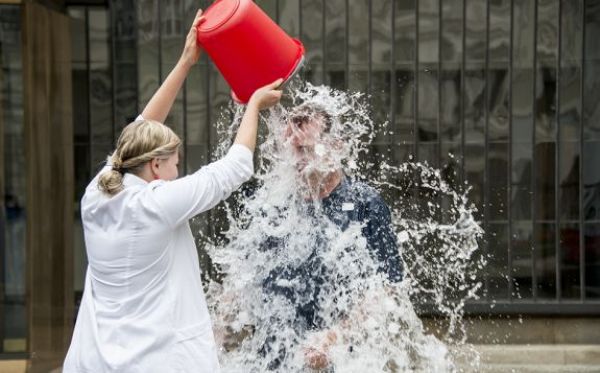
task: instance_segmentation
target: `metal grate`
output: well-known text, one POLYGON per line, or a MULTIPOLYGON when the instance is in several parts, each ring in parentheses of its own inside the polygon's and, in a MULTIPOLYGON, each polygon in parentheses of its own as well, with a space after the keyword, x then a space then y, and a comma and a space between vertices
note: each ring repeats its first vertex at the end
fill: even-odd
MULTIPOLYGON (((456 171, 455 183, 469 182, 474 186, 472 196, 480 211, 479 219, 487 234, 481 248, 492 260, 481 280, 485 283, 481 301, 466 307, 474 312, 504 312, 590 314, 600 312, 600 214, 595 201, 600 201, 600 172, 593 170, 600 153, 600 56, 600 43, 593 36, 600 26, 600 1, 594 0, 352 0, 261 0, 256 2, 291 35, 302 39, 307 47, 306 79, 344 89, 361 89, 371 93, 375 117, 390 121, 394 134, 377 140, 376 146, 391 147, 396 160, 403 161, 411 157, 456 171)), ((228 98, 227 87, 212 64, 203 57, 194 78, 189 79, 182 93, 180 134, 185 140, 185 168, 188 172, 208 158, 214 142, 213 122, 228 98), (199 126, 206 135, 196 136, 199 126)), ((147 40, 130 42, 137 47, 137 92, 128 99, 142 102, 164 76, 168 65, 165 56, 172 51, 163 36, 163 17, 173 13, 183 21, 182 41, 195 3, 189 0, 108 2, 114 19, 117 2, 121 11, 129 5, 135 18, 144 15, 144 25, 136 18, 136 28, 158 21, 157 32, 147 40), (155 48, 154 62, 146 60, 139 48, 155 48), (147 9, 158 6, 171 11, 148 14, 147 9)), ((118 99, 122 94, 118 78, 116 23, 111 21, 112 108, 114 121, 123 120, 118 99)), ((94 149, 94 138, 90 134, 89 149, 94 149)), ((94 166, 94 155, 90 154, 90 166, 94 166)))

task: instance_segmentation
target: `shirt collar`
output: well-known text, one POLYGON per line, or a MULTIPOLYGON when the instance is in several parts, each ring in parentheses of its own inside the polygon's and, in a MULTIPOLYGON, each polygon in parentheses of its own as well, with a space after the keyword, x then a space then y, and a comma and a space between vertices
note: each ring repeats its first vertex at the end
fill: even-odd
POLYGON ((126 187, 136 185, 144 185, 148 184, 145 180, 134 174, 130 173, 125 173, 123 180, 123 185, 126 187))
POLYGON ((349 181, 347 175, 343 172, 340 182, 331 192, 327 198, 334 197, 341 193, 341 192, 347 188, 349 181))

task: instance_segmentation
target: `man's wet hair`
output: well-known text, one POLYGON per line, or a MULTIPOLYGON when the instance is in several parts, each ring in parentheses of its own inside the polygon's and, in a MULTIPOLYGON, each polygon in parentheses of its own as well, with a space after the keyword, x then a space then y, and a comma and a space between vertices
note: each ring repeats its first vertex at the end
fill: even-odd
POLYGON ((304 103, 292 109, 289 116, 289 120, 296 125, 299 126, 306 123, 311 119, 322 119, 324 123, 323 133, 329 133, 331 129, 333 122, 333 118, 331 114, 322 106, 318 104, 314 103, 304 103))

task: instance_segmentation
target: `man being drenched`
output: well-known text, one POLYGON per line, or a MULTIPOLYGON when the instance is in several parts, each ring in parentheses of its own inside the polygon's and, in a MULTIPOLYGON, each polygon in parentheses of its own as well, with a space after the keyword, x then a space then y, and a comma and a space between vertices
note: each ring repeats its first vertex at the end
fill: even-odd
MULTIPOLYGON (((345 146, 343 140, 336 139, 331 133, 335 118, 318 104, 306 103, 292 109, 286 123, 285 138, 291 150, 302 197, 307 206, 308 215, 325 217, 342 233, 352 226, 360 226, 360 235, 364 238, 369 255, 375 265, 376 273, 382 274, 385 281, 396 283, 402 280, 402 264, 395 235, 393 231, 389 208, 375 189, 362 182, 352 180, 342 169, 341 149, 345 146)), ((288 300, 295 308, 295 329, 299 335, 319 335, 318 340, 302 347, 306 366, 313 369, 333 371, 328 353, 331 346, 336 343, 338 337, 323 319, 323 314, 329 312, 332 302, 325 302, 323 294, 326 286, 340 287, 344 284, 330 284, 340 279, 332 277, 319 252, 329 243, 318 240, 307 240, 306 244, 315 246, 305 260, 284 265, 270 272, 262 286, 267 296, 280 296, 288 300)), ((276 335, 263 346, 263 355, 275 356, 269 364, 270 369, 277 370, 286 354, 286 348, 276 344, 276 335)), ((263 245, 266 250, 280 250, 285 248, 285 240, 270 239, 263 245)), ((342 325, 349 313, 337 312, 336 317, 342 325)), ((314 222, 316 231, 323 225, 317 218, 314 222)))

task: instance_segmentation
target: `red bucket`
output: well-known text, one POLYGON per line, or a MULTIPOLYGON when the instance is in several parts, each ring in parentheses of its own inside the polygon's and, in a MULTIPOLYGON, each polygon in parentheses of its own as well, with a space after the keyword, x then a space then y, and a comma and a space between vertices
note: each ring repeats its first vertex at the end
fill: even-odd
POLYGON ((213 61, 232 89, 232 97, 238 102, 247 103, 254 92, 259 88, 280 78, 288 81, 301 66, 304 58, 304 47, 300 41, 289 36, 274 22, 251 0, 217 0, 203 12, 205 19, 197 28, 197 38, 198 42, 213 61))

